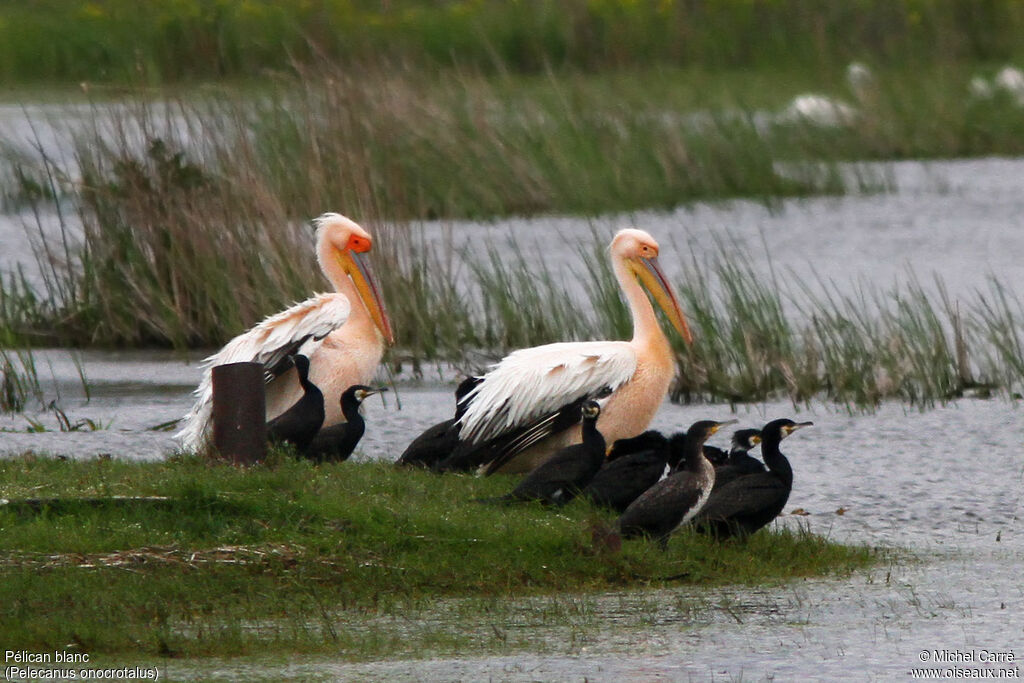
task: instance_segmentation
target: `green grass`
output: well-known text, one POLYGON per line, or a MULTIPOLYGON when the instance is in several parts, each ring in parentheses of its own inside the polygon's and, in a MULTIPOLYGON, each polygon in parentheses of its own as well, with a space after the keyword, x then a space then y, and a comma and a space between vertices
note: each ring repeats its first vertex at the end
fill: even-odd
MULTIPOLYGON (((594 544, 591 528, 610 523, 613 517, 579 502, 563 509, 485 506, 471 499, 499 494, 513 485, 508 477, 478 478, 393 469, 390 465, 348 463, 319 467, 278 457, 271 464, 247 470, 185 458, 146 464, 104 460, 70 462, 23 456, 0 462, 4 498, 49 500, 39 508, 0 506, 0 637, 7 648, 43 651, 74 643, 88 653, 191 656, 303 651, 340 653, 345 658, 375 657, 394 651, 394 626, 383 623, 412 614, 428 618, 432 610, 509 610, 518 609, 507 600, 531 595, 568 594, 683 583, 700 586, 773 583, 803 576, 844 574, 879 561, 878 551, 837 544, 805 532, 775 531, 756 534, 747 544, 714 544, 686 531, 676 535, 665 553, 646 541, 626 541, 618 554, 594 544), (165 496, 147 500, 110 500, 110 496, 165 496)), ((424 628, 412 644, 454 653, 459 643, 445 642, 440 632, 424 628)))
POLYGON ((823 72, 869 55, 880 61, 906 65, 938 61, 1005 60, 1020 56, 1024 9, 1015 0, 865 0, 858 2, 807 0, 748 2, 713 0, 668 0, 656 2, 573 0, 536 0, 527 12, 515 4, 493 0, 430 1, 426 0, 315 0, 311 2, 273 2, 269 0, 153 0, 141 4, 130 0, 52 0, 29 3, 8 2, 0 5, 0 80, 11 82, 94 80, 108 82, 166 81, 234 77, 257 77, 327 57, 353 66, 372 61, 416 63, 431 68, 468 68, 523 72, 565 67, 589 70, 660 64, 714 68, 807 66, 823 72))

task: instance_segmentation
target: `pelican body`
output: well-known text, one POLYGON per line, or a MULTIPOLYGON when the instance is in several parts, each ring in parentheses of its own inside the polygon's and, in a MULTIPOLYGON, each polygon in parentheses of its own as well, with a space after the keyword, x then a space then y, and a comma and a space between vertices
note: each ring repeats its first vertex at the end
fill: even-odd
MULTIPOLYGON (((211 370, 214 366, 237 362, 259 362, 267 371, 266 399, 268 421, 286 411, 302 397, 304 391, 296 373, 286 359, 300 349, 310 360, 309 381, 319 387, 325 396, 338 396, 351 385, 369 383, 377 371, 386 343, 393 343, 391 326, 365 256, 373 246, 370 234, 355 222, 339 214, 327 212, 314 221, 317 228, 317 257, 320 268, 337 291, 316 295, 264 320, 233 339, 218 352, 204 360, 202 379, 195 393, 196 401, 177 436, 186 450, 197 451, 205 448, 211 433, 212 393, 211 370)), ((323 425, 329 426, 344 420, 338 401, 326 401, 323 425)))
POLYGON ((675 372, 674 354, 641 283, 648 289, 670 321, 687 342, 693 340, 675 295, 658 264, 659 245, 647 232, 627 228, 615 234, 610 247, 613 270, 632 314, 634 334, 630 341, 598 341, 557 343, 515 351, 493 367, 476 387, 459 402, 466 409, 456 423, 459 429, 457 443, 451 454, 440 463, 439 469, 467 470, 486 465, 486 472, 528 473, 560 449, 581 441, 580 408, 586 401, 605 396, 597 427, 608 443, 634 436, 645 430, 666 395, 675 372))

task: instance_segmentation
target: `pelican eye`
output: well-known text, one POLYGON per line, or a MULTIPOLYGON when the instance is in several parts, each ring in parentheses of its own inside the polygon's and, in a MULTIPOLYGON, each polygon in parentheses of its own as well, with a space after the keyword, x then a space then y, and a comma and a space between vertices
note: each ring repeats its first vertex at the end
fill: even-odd
POLYGON ((350 249, 358 253, 369 251, 371 244, 369 240, 363 237, 356 235, 352 235, 349 239, 346 248, 350 249))

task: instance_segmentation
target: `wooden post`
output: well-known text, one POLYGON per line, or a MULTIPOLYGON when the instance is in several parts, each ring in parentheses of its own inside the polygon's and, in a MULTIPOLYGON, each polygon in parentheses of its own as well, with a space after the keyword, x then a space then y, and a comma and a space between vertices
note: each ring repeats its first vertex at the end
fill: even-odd
POLYGON ((267 449, 265 404, 264 370, 262 364, 251 362, 241 362, 217 366, 212 369, 213 407, 213 443, 216 450, 221 456, 229 458, 236 464, 252 464, 265 458, 267 449))

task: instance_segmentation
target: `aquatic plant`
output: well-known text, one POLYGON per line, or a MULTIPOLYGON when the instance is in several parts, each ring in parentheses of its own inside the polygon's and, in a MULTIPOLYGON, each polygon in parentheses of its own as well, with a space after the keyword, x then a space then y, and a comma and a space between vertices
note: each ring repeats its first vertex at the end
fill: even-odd
POLYGON ((25 350, 0 348, 0 412, 21 412, 30 398, 38 398, 42 396, 35 364, 34 359, 30 351, 25 350))

